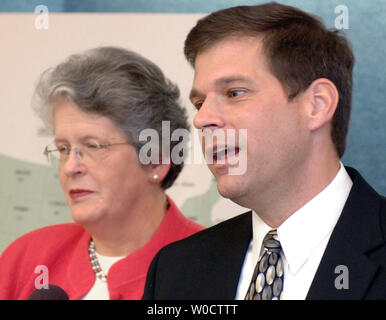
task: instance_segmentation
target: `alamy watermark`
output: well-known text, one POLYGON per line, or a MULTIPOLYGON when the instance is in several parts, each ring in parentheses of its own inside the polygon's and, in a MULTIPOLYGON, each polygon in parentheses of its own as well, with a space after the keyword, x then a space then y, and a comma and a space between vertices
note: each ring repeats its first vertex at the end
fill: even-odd
POLYGON ((45 265, 37 265, 34 270, 34 273, 39 274, 35 279, 35 280, 34 284, 36 289, 49 289, 49 274, 48 267, 45 265))
POLYGON ((349 271, 347 266, 345 265, 338 265, 337 267, 336 265, 334 272, 335 274, 339 274, 335 279, 334 284, 336 289, 338 290, 347 289, 345 290, 349 289, 349 271))
POLYGON ((349 29, 349 10, 347 6, 342 4, 335 7, 334 13, 337 14, 337 15, 334 22, 335 28, 339 30, 344 29, 349 29))
POLYGON ((43 29, 47 30, 49 27, 49 11, 47 6, 43 5, 38 5, 37 7, 36 5, 34 12, 39 15, 35 18, 35 27, 37 30, 41 30, 43 29))
POLYGON ((175 164, 180 164, 184 162, 186 164, 206 164, 227 167, 229 175, 241 175, 245 173, 247 168, 247 129, 218 129, 212 130, 208 129, 200 130, 195 129, 191 134, 187 129, 179 128, 171 132, 170 129, 170 121, 162 121, 161 138, 159 132, 154 129, 148 128, 141 131, 139 135, 139 141, 145 142, 139 151, 139 160, 143 165, 154 164, 167 164, 171 162, 175 164), (170 142, 178 142, 171 149, 170 142))

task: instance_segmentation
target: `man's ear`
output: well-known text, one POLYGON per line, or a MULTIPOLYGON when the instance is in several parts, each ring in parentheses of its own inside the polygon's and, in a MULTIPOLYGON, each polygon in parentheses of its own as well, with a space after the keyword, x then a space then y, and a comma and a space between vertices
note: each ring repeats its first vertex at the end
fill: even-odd
POLYGON ((329 123, 333 116, 337 107, 339 99, 339 94, 337 89, 333 82, 324 78, 320 78, 313 81, 307 89, 307 95, 310 100, 309 108, 308 113, 308 126, 311 131, 317 130, 322 127, 327 123, 329 123))

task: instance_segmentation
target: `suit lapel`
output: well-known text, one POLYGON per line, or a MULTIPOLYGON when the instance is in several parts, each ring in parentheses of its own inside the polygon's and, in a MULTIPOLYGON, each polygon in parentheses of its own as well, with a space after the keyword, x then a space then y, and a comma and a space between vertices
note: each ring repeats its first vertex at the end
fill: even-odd
POLYGON ((383 238, 379 223, 380 199, 376 192, 365 182, 358 172, 350 168, 346 168, 353 182, 353 186, 337 224, 334 229, 307 296, 307 299, 362 299, 365 297, 367 290, 379 267, 367 257, 366 253, 383 243, 383 238))
POLYGON ((327 300, 329 299, 334 300, 338 299, 347 300, 358 300, 363 299, 368 287, 376 273, 378 266, 373 263, 363 254, 357 252, 342 234, 335 232, 330 239, 324 255, 314 278, 306 299, 315 300, 327 300))

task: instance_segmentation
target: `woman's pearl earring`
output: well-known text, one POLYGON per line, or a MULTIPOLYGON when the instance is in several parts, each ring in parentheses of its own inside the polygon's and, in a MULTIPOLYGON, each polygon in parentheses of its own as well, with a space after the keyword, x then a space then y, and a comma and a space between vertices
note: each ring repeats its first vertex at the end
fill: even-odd
POLYGON ((153 182, 157 182, 157 181, 159 177, 157 174, 154 174, 153 177, 153 182))

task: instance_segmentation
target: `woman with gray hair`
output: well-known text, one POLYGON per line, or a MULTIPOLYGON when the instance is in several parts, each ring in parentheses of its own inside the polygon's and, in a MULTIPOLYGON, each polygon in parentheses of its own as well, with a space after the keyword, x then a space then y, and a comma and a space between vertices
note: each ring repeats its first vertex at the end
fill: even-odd
POLYGON ((167 124, 171 133, 178 128, 188 130, 187 118, 183 109, 179 104, 179 89, 168 80, 154 63, 131 51, 114 47, 100 47, 72 56, 64 62, 42 74, 34 95, 34 107, 54 136, 54 144, 45 148, 45 153, 50 161, 58 164, 61 185, 75 223, 70 223, 46 227, 27 234, 16 240, 5 250, 0 259, 0 299, 27 299, 34 290, 43 284, 36 271, 36 266, 45 266, 49 283, 61 287, 71 299, 138 299, 142 297, 147 270, 154 255, 165 245, 188 236, 202 229, 199 225, 185 218, 164 191, 173 184, 184 165, 180 161, 172 161, 171 152, 176 145, 187 141, 174 141, 162 136, 162 124, 167 124), (159 154, 148 164, 139 157, 141 150, 148 142, 139 138, 144 129, 156 130, 160 144, 167 139, 169 148, 158 147, 159 154))

